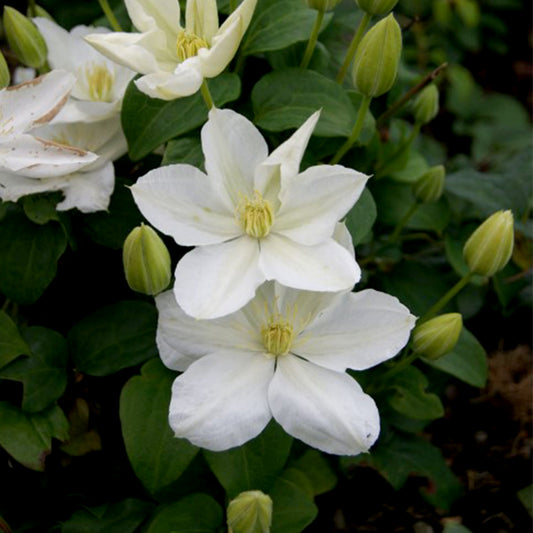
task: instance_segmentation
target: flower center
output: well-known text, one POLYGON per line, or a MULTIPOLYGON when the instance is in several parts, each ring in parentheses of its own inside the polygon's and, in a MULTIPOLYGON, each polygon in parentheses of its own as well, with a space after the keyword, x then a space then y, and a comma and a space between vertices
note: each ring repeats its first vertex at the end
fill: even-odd
POLYGON ((208 42, 191 32, 183 30, 178 35, 176 43, 177 56, 179 61, 182 62, 189 58, 197 55, 200 48, 209 48, 208 42))
POLYGON ((238 213, 241 226, 248 235, 254 238, 262 238, 268 235, 274 219, 272 208, 269 202, 263 198, 259 192, 256 190, 252 199, 245 196, 238 208, 238 213))
POLYGON ((268 353, 278 356, 287 354, 291 348, 294 337, 294 329, 291 323, 280 314, 277 313, 269 317, 266 325, 261 329, 262 341, 268 353))
POLYGON ((104 65, 90 65, 85 68, 85 75, 87 80, 90 99, 93 101, 97 101, 108 102, 112 101, 112 91, 114 83, 114 74, 104 65))

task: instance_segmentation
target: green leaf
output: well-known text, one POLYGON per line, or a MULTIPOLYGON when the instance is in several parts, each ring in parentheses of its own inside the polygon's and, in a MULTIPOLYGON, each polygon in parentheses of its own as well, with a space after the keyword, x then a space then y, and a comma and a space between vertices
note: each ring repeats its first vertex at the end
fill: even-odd
MULTIPOLYGON (((296 42, 308 40, 316 18, 316 11, 306 8, 305 4, 299 0, 259 0, 252 20, 244 38, 241 48, 241 53, 247 55, 282 49, 296 42)), ((321 27, 324 28, 331 19, 333 15, 327 14, 321 27)))
POLYGON ((285 465, 290 449, 292 440, 277 423, 272 420, 259 436, 239 447, 222 452, 213 452, 204 450, 204 456, 213 472, 226 491, 229 498, 233 498, 241 492, 248 490, 262 490, 266 494, 285 465))
POLYGON ((463 327, 462 331, 457 344, 453 350, 438 360, 433 361, 422 359, 426 364, 452 375, 465 382, 473 386, 481 388, 485 386, 488 375, 488 364, 486 352, 483 347, 479 342, 468 330, 463 327))
POLYGON ((46 456, 51 452, 51 442, 52 436, 63 441, 68 438, 68 421, 60 408, 56 405, 40 413, 31 414, 27 413, 7 402, 0 402, 0 445, 16 460, 27 468, 38 471, 44 471, 46 456))
POLYGON ((197 448, 184 439, 179 439, 174 436, 168 423, 168 412, 171 395, 171 387, 176 375, 164 367, 159 359, 153 359, 142 366, 141 375, 130 379, 123 388, 120 400, 120 416, 124 441, 129 459, 135 473, 149 492, 154 495, 179 478, 198 452, 197 448))
POLYGON ((30 355, 31 351, 29 347, 20 334, 15 324, 7 314, 2 310, 0 310, 0 369, 21 355, 30 355))
POLYGON ((458 523, 451 522, 447 522, 444 527, 443 532, 444 533, 472 533, 472 531, 464 526, 458 523))
POLYGON ((60 225, 56 223, 41 225, 34 224, 21 214, 14 214, 4 218, 0 224, 0 292, 10 299, 20 304, 25 305, 33 303, 38 299, 56 275, 57 261, 66 249, 66 237, 60 225))
POLYGON ((138 301, 123 301, 101 308, 78 323, 71 329, 68 335, 69 346, 76 368, 84 373, 96 376, 103 376, 111 374, 128 367, 136 365, 156 356, 158 352, 155 342, 157 319, 157 313, 155 307, 149 303, 138 301))
POLYGON ((313 496, 319 495, 330 491, 337 485, 337 477, 325 458, 316 450, 307 450, 299 459, 291 465, 305 474, 311 482, 313 492, 313 496))
POLYGON ((307 525, 311 523, 317 515, 318 511, 311 496, 302 487, 302 480, 295 476, 293 469, 288 469, 277 479, 269 493, 273 501, 273 505, 272 524, 270 533, 301 533, 307 525))
POLYGON ((137 499, 130 498, 116 503, 107 504, 93 508, 85 508, 75 512, 70 519, 63 523, 61 529, 61 533, 134 533, 153 508, 153 504, 137 499))
POLYGON ((320 118, 314 131, 314 135, 326 137, 339 136, 349 137, 356 119, 356 111, 352 104, 350 99, 340 85, 316 72, 295 68, 273 71, 262 77, 252 90, 252 99, 255 118, 254 122, 260 127, 269 131, 280 131, 300 127, 311 114, 321 109, 320 118))
POLYGON ((429 166, 423 155, 414 150, 409 150, 405 166, 400 170, 396 170, 387 175, 396 182, 413 184, 420 179, 427 170, 428 170, 429 166))
POLYGON ((517 496, 527 510, 529 514, 533 517, 533 483, 517 492, 517 496))
POLYGON ((364 241, 370 232, 377 217, 377 210, 375 202, 372 195, 369 190, 365 188, 359 199, 348 213, 346 219, 346 225, 352 237, 354 246, 364 241))
POLYGON ((202 150, 200 139, 193 137, 187 137, 169 141, 162 160, 162 165, 179 164, 189 164, 199 168, 203 167, 204 161, 204 156, 202 150))
POLYGON ((0 377, 22 382, 24 390, 22 406, 24 411, 36 413, 43 410, 57 400, 65 391, 67 383, 67 372, 66 368, 68 356, 68 349, 66 340, 57 332, 41 327, 31 327, 24 330, 23 335, 31 350, 31 354, 27 357, 22 358, 15 361, 0 371, 0 377))
POLYGON ((62 199, 62 192, 39 194, 24 196, 21 201, 24 212, 31 221, 37 224, 45 224, 50 221, 59 221, 59 216, 56 207, 57 203, 62 199))
POLYGON ((387 400, 391 407, 405 416, 416 419, 425 420, 439 418, 444 415, 444 409, 439 397, 435 394, 426 391, 429 382, 422 372, 417 368, 413 366, 409 366, 397 374, 387 382, 387 388, 393 390, 393 394, 387 396, 387 400))
POLYGON ((199 493, 190 495, 174 503, 161 507, 146 529, 146 533, 218 533, 223 524, 223 512, 221 508, 215 500, 206 494, 199 493))
MULTIPOLYGON (((200 126, 207 120, 207 107, 199 92, 191 96, 170 101, 166 101, 149 97, 138 90, 132 81, 126 91, 122 107, 122 123, 125 135, 128 141, 129 153, 132 160, 137 161, 143 158, 156 148, 170 139, 179 136, 200 126)), ((240 93, 240 78, 235 74, 226 73, 208 81, 209 90, 217 107, 221 107, 225 104, 238 98, 240 93)))

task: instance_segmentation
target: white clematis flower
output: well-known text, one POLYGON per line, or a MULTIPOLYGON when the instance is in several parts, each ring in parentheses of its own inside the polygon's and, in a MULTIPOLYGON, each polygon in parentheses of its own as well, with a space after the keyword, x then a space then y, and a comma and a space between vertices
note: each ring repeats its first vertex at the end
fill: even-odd
POLYGON ((216 0, 187 0, 184 27, 180 24, 180 9, 178 0, 125 0, 127 11, 135 27, 141 33, 125 33, 95 34, 87 36, 86 40, 103 54, 115 61, 144 75, 135 82, 140 91, 152 97, 169 100, 194 94, 199 90, 204 79, 218 76, 231 61, 249 24, 255 8, 256 0, 244 0, 219 28, 216 0))
POLYGON ((151 224, 172 237, 182 246, 198 246, 182 258, 176 269, 174 291, 178 302, 186 313, 197 318, 215 318, 238 310, 253 297, 258 286, 266 280, 275 280, 289 287, 317 291, 337 291, 351 288, 360 279, 360 270, 354 258, 332 237, 336 224, 349 210, 362 192, 368 176, 339 165, 318 165, 299 173, 300 161, 319 116, 316 112, 284 143, 269 155, 266 142, 252 123, 234 111, 213 109, 201 133, 207 175, 190 165, 173 165, 156 169, 141 177, 131 189, 138 207, 151 224))
POLYGON ((289 434, 320 450, 333 454, 354 455, 367 451, 379 435, 379 414, 375 403, 344 370, 365 370, 391 358, 407 343, 415 318, 395 297, 373 290, 365 290, 358 293, 315 293, 285 288, 273 282, 266 282, 248 305, 230 316, 208 321, 195 320, 184 313, 176 303, 172 292, 168 291, 155 298, 159 313, 157 342, 161 358, 167 367, 183 372, 173 383, 169 415, 169 422, 176 435, 207 449, 219 451, 238 446, 258 435, 273 417, 289 434))
POLYGON ((76 26, 69 33, 57 24, 49 19, 38 17, 33 20, 46 41, 48 52, 48 62, 52 68, 59 68, 70 72, 76 76, 76 82, 72 90, 71 98, 55 120, 64 122, 89 121, 96 121, 112 117, 120 112, 123 97, 128 84, 135 74, 132 70, 118 65, 101 54, 84 41, 84 37, 90 33, 104 35, 111 32, 108 28, 98 27, 76 26))
MULTIPOLYGON (((74 76, 63 71, 57 70, 28 82, 0 90, 0 173, 11 176, 20 175, 32 178, 44 178, 59 176, 74 172, 96 160, 98 156, 81 149, 47 141, 33 135, 31 131, 50 122, 63 107, 75 82, 74 76)), ((6 192, 3 183, 0 183, 0 199, 5 199, 6 192)))

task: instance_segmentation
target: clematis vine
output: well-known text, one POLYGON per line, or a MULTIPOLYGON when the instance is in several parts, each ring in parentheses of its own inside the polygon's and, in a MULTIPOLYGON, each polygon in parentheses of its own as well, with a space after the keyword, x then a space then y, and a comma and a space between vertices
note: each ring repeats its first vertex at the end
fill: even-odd
POLYGON ((180 8, 178 0, 124 0, 129 16, 139 33, 118 32, 106 34, 90 34, 85 39, 108 58, 144 75, 134 82, 139 90, 152 97, 167 100, 192 95, 200 89, 204 79, 218 76, 227 66, 235 54, 254 12, 256 0, 244 0, 219 28, 217 0, 187 0, 184 27, 180 21, 180 8))
POLYGON ((180 260, 176 269, 174 291, 177 301, 186 313, 197 318, 216 318, 236 311, 252 299, 257 288, 266 280, 275 280, 286 286, 311 291, 337 291, 351 288, 360 279, 360 270, 353 256, 333 238, 336 224, 345 215, 362 193, 368 176, 342 166, 317 165, 299 172, 302 156, 320 114, 316 112, 285 142, 269 155, 266 141, 252 123, 232 110, 212 109, 201 133, 207 175, 190 165, 172 165, 153 170, 139 179, 131 189, 138 207, 151 224, 184 246, 197 246, 180 260))
POLYGON ((290 434, 313 447, 331 454, 354 455, 367 451, 376 440, 380 429, 379 414, 374 401, 345 370, 365 370, 391 358, 407 343, 415 318, 395 297, 370 289, 359 292, 323 293, 300 291, 283 287, 274 282, 267 282, 257 292, 256 297, 242 309, 229 316, 209 321, 198 321, 186 315, 176 303, 172 292, 168 291, 156 297, 159 314, 157 342, 162 360, 169 368, 184 372, 174 380, 168 421, 176 435, 207 449, 219 451, 238 446, 258 435, 273 417, 290 434))

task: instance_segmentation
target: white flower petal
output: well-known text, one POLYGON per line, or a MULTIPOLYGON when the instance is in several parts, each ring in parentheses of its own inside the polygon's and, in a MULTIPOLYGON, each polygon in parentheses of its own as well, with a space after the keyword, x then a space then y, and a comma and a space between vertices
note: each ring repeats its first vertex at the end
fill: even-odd
POLYGON ((230 15, 223 23, 219 30, 219 34, 224 33, 228 27, 233 25, 235 19, 240 19, 241 28, 242 36, 246 32, 254 12, 256 6, 257 0, 243 0, 237 8, 230 15))
POLYGON ((283 179, 279 197, 281 206, 276 216, 272 231, 279 233, 301 244, 308 245, 317 244, 332 236, 337 222, 345 215, 362 193, 367 180, 368 176, 351 169, 338 165, 319 165, 310 168, 284 183, 283 179))
POLYGON ((56 123, 97 122, 111 118, 119 114, 121 105, 119 101, 112 102, 92 101, 85 101, 70 99, 54 119, 53 122, 56 123))
POLYGON ((219 27, 218 20, 218 10, 216 0, 187 0, 186 7, 186 29, 194 34, 210 43, 212 38, 217 32, 219 27))
POLYGON ((178 0, 125 0, 126 7, 129 15, 136 29, 142 32, 148 32, 156 28, 161 28, 166 34, 175 36, 180 29, 180 8, 178 0))
POLYGON ((164 72, 158 72, 146 75, 136 80, 135 84, 140 91, 153 98, 158 98, 164 100, 172 100, 177 98, 189 96, 197 92, 200 88, 203 81, 203 78, 199 71, 193 68, 187 68, 187 62, 178 65, 174 73, 164 72))
POLYGON ((220 451, 240 445, 258 435, 272 418, 267 399, 268 386, 274 371, 274 359, 270 359, 261 354, 253 353, 249 354, 229 352, 219 352, 200 359, 191 365, 186 372, 177 378, 173 384, 169 418, 169 422, 177 437, 183 437, 198 446, 215 451, 220 451))
POLYGON ((266 279, 273 279, 286 286, 311 291, 337 291, 349 289, 360 279, 360 270, 354 259, 347 250, 332 239, 327 240, 314 246, 305 246, 297 243, 280 235, 271 234, 261 240, 261 253, 259 261, 260 268, 266 279))
POLYGON ((185 371, 193 362, 206 355, 220 351, 255 351, 260 352, 264 350, 259 338, 259 332, 255 335, 251 334, 254 330, 246 315, 240 311, 229 316, 211 320, 197 320, 184 313, 179 306, 172 291, 167 291, 155 297, 159 315, 156 340, 160 356, 164 364, 169 368, 180 371, 185 371))
POLYGON ((224 243, 198 247, 185 255, 178 263, 175 274, 176 279, 174 290, 178 303, 186 313, 197 318, 207 319, 220 317, 238 310, 253 298, 257 287, 263 282, 264 278, 258 267, 259 251, 257 240, 244 236, 237 239, 224 243))
POLYGON ((156 227, 166 234, 170 235, 180 244, 186 246, 216 244, 243 234, 232 213, 228 212, 213 193, 209 178, 199 170, 189 165, 170 165, 153 170, 141 178, 131 188, 136 203, 144 216, 156 227))
POLYGON ((311 446, 328 453, 343 455, 355 455, 367 451, 379 436, 379 414, 373 399, 364 393, 356 381, 346 374, 332 371, 289 355, 278 359, 275 375, 270 385, 268 396, 273 416, 287 432, 311 446))
POLYGON ((355 260, 355 252, 352 237, 344 222, 338 222, 335 227, 333 235, 333 239, 346 249, 355 260))
POLYGON ((306 328, 305 335, 292 346, 294 352, 312 362, 333 370, 343 371, 347 368, 362 370, 372 367, 396 355, 407 343, 416 319, 405 306, 400 303, 397 298, 384 293, 369 289, 355 293, 345 293, 330 307, 323 312, 306 328))
POLYGON ((265 141, 259 132, 249 120, 233 111, 228 109, 221 110, 215 108, 210 111, 208 120, 201 130, 202 146, 205 157, 205 167, 217 192, 225 201, 228 206, 236 207, 245 195, 249 197, 253 196, 254 186, 253 178, 256 166, 267 157, 268 149, 265 141))

